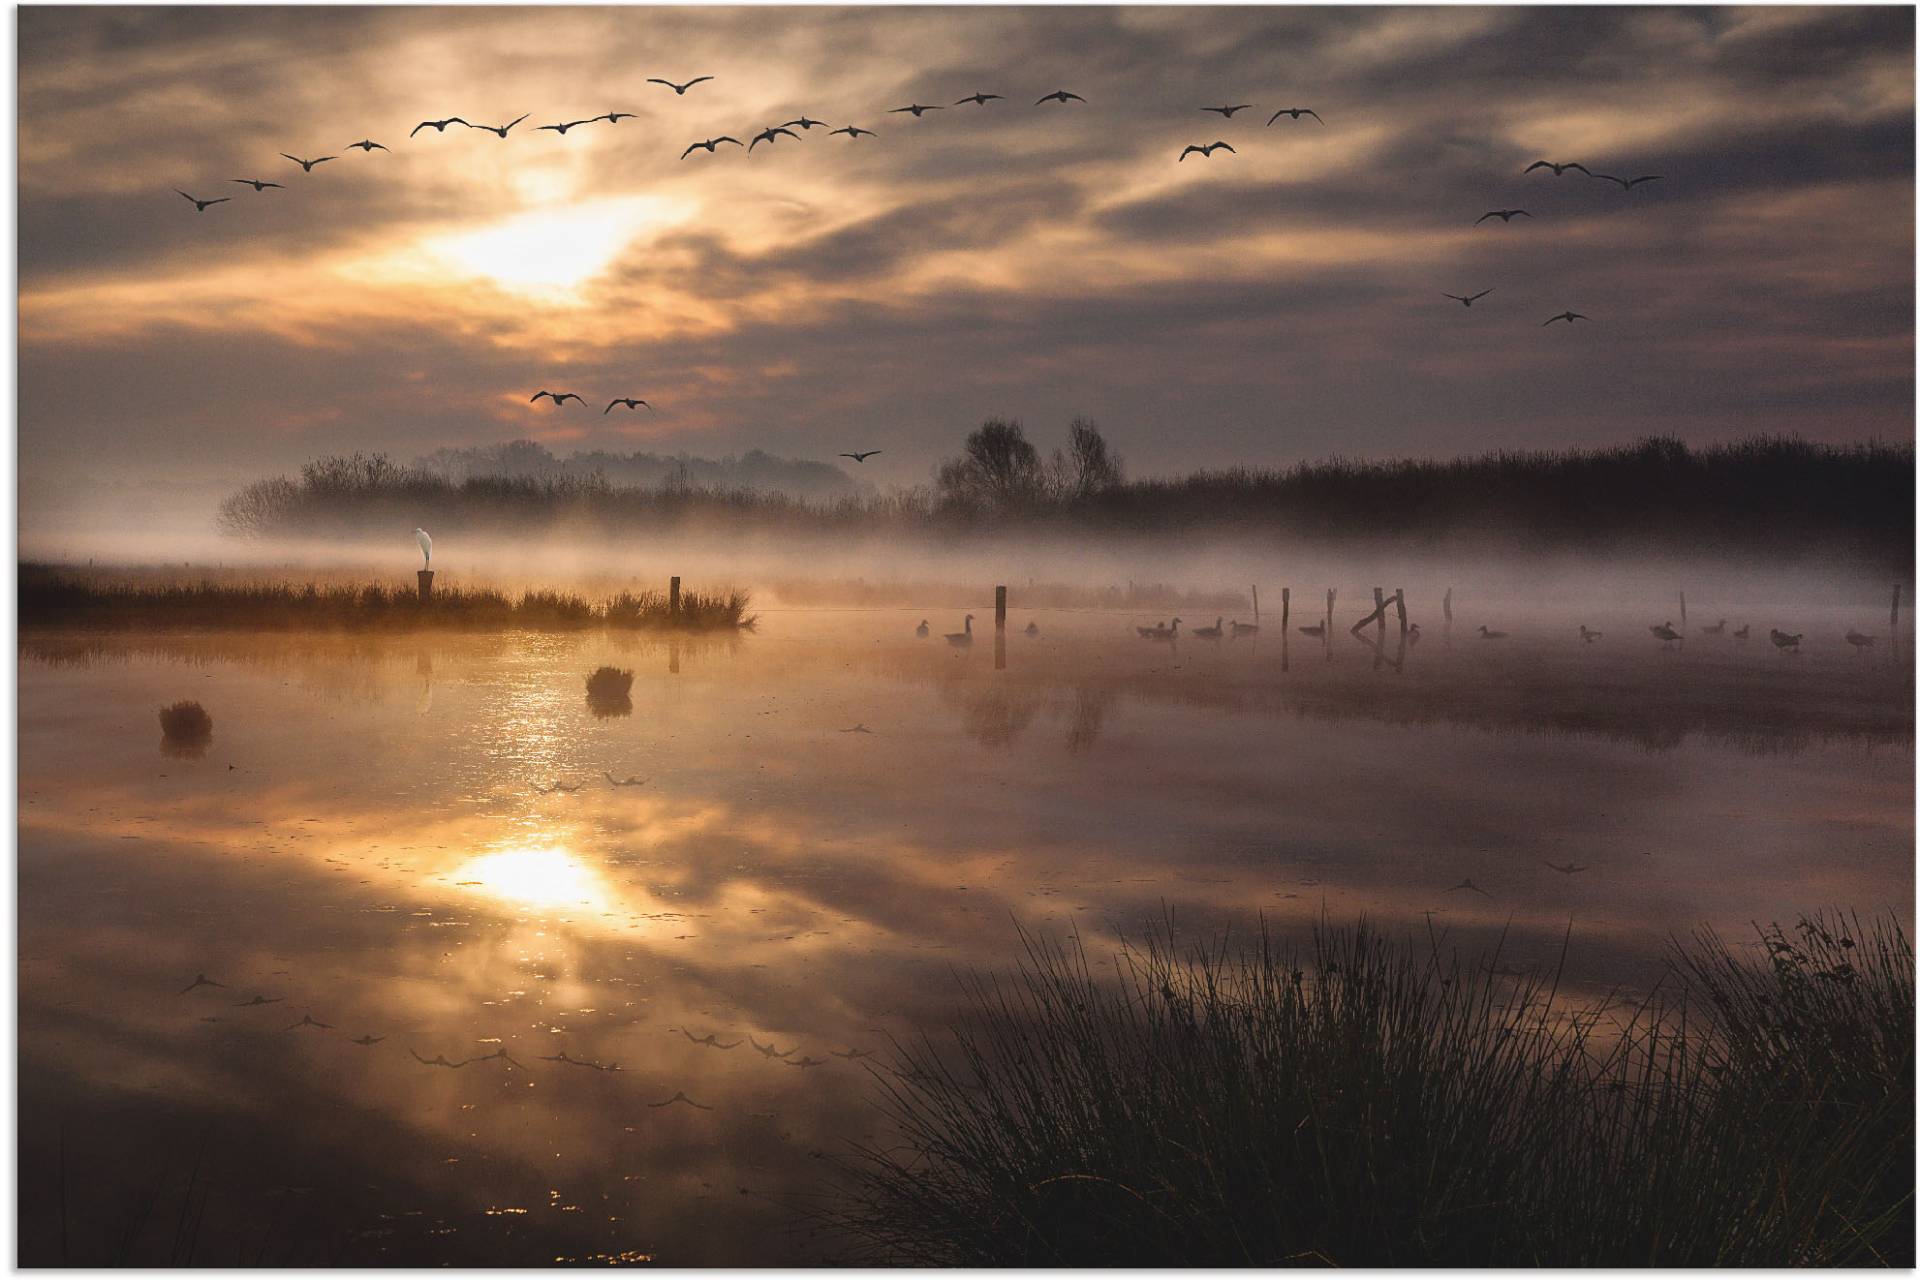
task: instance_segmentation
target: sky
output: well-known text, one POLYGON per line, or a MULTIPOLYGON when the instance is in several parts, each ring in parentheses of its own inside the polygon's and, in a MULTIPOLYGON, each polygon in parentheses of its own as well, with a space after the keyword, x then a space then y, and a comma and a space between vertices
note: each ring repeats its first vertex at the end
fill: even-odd
POLYGON ((329 8, 22 8, 18 14, 19 470, 23 529, 171 500, 203 505, 239 483, 330 453, 376 449, 404 461, 437 448, 532 438, 554 447, 725 454, 754 448, 808 458, 881 448, 857 473, 878 486, 917 484, 985 416, 1014 416, 1047 449, 1077 414, 1095 418, 1137 475, 1215 466, 1617 443, 1660 432, 1703 443, 1774 431, 1826 440, 1911 439, 1914 426, 1914 14, 1910 8, 329 8), (680 156, 691 141, 752 134, 803 115, 827 122, 792 139, 680 156), (1540 158, 1658 180, 1633 187, 1526 167, 1540 158), (504 139, 474 129, 408 130, 451 114, 493 125, 531 114, 504 139), (635 116, 557 133, 535 127, 612 111, 635 116), (527 402, 541 388, 581 392, 588 406, 527 402), (658 411, 600 410, 614 396, 644 396, 658 411), (646 80, 713 76, 682 95, 646 80), (1183 147, 1218 140, 1235 149, 1179 159, 1183 147), (282 155, 339 157, 305 173, 282 155), (199 212, 175 191, 230 200, 199 212), (1441 296, 1491 290, 1469 310, 1441 296), (1035 103, 1062 87, 1085 102, 1035 103), (1532 215, 1475 223, 1488 209, 1532 215), (1200 109, 1245 103, 1230 120, 1200 109), (828 136, 851 123, 877 137, 828 136))

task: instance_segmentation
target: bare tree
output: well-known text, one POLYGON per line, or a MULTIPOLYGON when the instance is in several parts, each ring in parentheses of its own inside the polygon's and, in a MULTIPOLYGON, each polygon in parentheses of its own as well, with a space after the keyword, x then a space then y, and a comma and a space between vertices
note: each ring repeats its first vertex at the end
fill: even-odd
POLYGON ((1021 423, 996 418, 988 420, 967 436, 960 456, 941 464, 936 480, 943 499, 967 505, 994 507, 1012 505, 1035 498, 1045 491, 1046 478, 1039 454, 1025 436, 1021 423))
POLYGON ((1091 495, 1124 483, 1124 464, 1119 455, 1110 449, 1095 423, 1091 419, 1077 418, 1070 424, 1068 444, 1065 452, 1056 449, 1051 463, 1053 491, 1062 498, 1075 498, 1091 495))

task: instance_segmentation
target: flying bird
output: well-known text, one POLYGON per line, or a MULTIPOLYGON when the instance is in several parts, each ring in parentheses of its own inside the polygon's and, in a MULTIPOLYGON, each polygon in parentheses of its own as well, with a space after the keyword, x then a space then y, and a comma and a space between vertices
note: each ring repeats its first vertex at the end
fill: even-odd
POLYGON ((800 118, 786 122, 782 127, 798 126, 804 131, 809 130, 813 127, 824 127, 826 122, 811 119, 804 115, 800 118))
POLYGON ((333 1029, 332 1024, 326 1024, 313 1019, 310 1014, 304 1014, 301 1020, 282 1029, 283 1031, 289 1031, 303 1027, 312 1027, 318 1029, 333 1029))
POLYGON ((636 410, 640 407, 647 407, 650 411, 654 411, 654 407, 644 399, 630 397, 612 399, 603 411, 603 416, 610 412, 611 408, 617 405, 624 405, 630 410, 636 410))
POLYGON ((768 141, 771 146, 776 140, 778 135, 784 135, 799 141, 799 136, 784 126, 774 126, 766 129, 754 136, 748 147, 749 152, 762 140, 768 141))
POLYGON ((283 1002, 283 997, 269 998, 256 993, 250 1000, 234 1003, 234 1007, 258 1007, 283 1002))
MULTIPOLYGON (((523 115, 505 125, 497 126, 468 124, 468 127, 493 133, 500 138, 505 139, 511 129, 529 117, 531 113, 523 113, 523 115)), ((461 121, 460 123, 467 124, 467 122, 461 121)))
POLYGON ((804 1068, 825 1065, 825 1060, 804 1056, 798 1059, 786 1060, 783 1065, 804 1068))
POLYGON ((1539 160, 1526 167, 1523 173, 1529 173, 1537 169, 1544 168, 1549 168, 1556 177, 1560 176, 1568 169, 1576 169, 1585 174, 1592 176, 1591 172, 1582 165, 1576 162, 1562 162, 1558 163, 1544 160, 1539 160))
POLYGON ((382 144, 365 139, 348 144, 348 149, 357 148, 369 153, 374 149, 391 150, 382 144))
POLYGON ((614 111, 593 118, 591 122, 603 120, 616 125, 621 119, 638 117, 633 113, 626 113, 614 111))
POLYGON ((1079 95, 1060 89, 1036 101, 1035 106, 1051 101, 1056 101, 1063 105, 1070 101, 1079 101, 1085 103, 1085 99, 1079 95))
POLYGON ((1193 153, 1199 153, 1205 158, 1210 158, 1215 150, 1224 149, 1230 153, 1237 154, 1234 148, 1224 141, 1217 140, 1212 143, 1204 145, 1188 145, 1181 153, 1178 159, 1182 163, 1187 155, 1193 153))
POLYGON ((955 106, 971 103, 983 106, 989 101, 1002 99, 1004 95, 976 92, 975 94, 957 101, 955 106))
POLYGON ((749 1034, 748 1038, 753 1048, 762 1053, 767 1058, 786 1058, 793 1054, 798 1046, 792 1047, 785 1051, 778 1051, 773 1042, 762 1046, 749 1034))
POLYGON ((251 186, 258 193, 269 187, 280 189, 284 189, 283 184, 254 179, 233 179, 234 183, 251 186))
POLYGON ((1250 108, 1254 104, 1239 104, 1230 106, 1226 105, 1200 108, 1201 111, 1217 113, 1229 119, 1238 111, 1250 108))
POLYGON ((1641 183, 1657 180, 1662 180, 1663 175, 1647 175, 1628 179, 1606 174, 1589 174, 1593 177, 1618 183, 1624 190, 1629 191, 1635 186, 1641 183))
POLYGON ((1475 885, 1470 877, 1464 879, 1460 884, 1450 887, 1447 891, 1467 890, 1479 893, 1483 896, 1491 896, 1486 891, 1475 885))
POLYGON ((230 201, 231 198, 218 198, 203 200, 194 197, 178 189, 174 189, 177 193, 195 205, 197 212, 203 213, 209 207, 216 204, 230 201))
POLYGON ((373 1035, 369 1033, 359 1037, 351 1038, 351 1043, 365 1047, 380 1043, 386 1037, 373 1035))
POLYGON ((304 172, 310 173, 315 165, 326 162, 337 157, 331 156, 324 156, 309 160, 294 156, 287 153, 279 153, 284 157, 301 165, 304 172))
POLYGON ((425 563, 430 567, 432 544, 432 538, 421 528, 416 527, 414 531, 417 542, 422 550, 425 563))
POLYGON ((615 779, 609 771, 603 771, 604 775, 611 784, 616 787, 624 787, 644 785, 647 780, 631 774, 624 780, 615 779))
POLYGON ((1510 210, 1494 210, 1486 213, 1474 222, 1476 226, 1489 218, 1498 217, 1505 223, 1509 223, 1514 216, 1526 216, 1531 218, 1531 214, 1524 210, 1514 209, 1510 210))
POLYGON ((596 116, 593 120, 587 119, 576 120, 562 123, 536 127, 538 131, 554 131, 564 136, 571 128, 586 124, 598 119, 596 116))
POLYGON ((695 1037, 683 1027, 682 1031, 684 1036, 693 1043, 716 1049, 728 1050, 739 1046, 740 1040, 724 1044, 717 1041, 717 1033, 710 1032, 703 1037, 695 1037))
POLYGON ((864 136, 878 136, 874 131, 863 129, 857 126, 850 125, 839 129, 831 130, 829 136, 844 134, 854 139, 864 136))
POLYGON ((875 449, 865 451, 841 453, 836 456, 849 458, 859 463, 864 463, 865 459, 883 452, 883 450, 875 449))
POLYGON ((436 132, 443 133, 449 125, 457 123, 469 127, 474 127, 463 119, 456 117, 452 117, 441 120, 434 120, 422 121, 411 130, 408 136, 413 137, 422 129, 432 127, 436 132))
POLYGON ((683 84, 676 84, 669 80, 658 78, 648 78, 647 82, 660 84, 673 89, 677 95, 684 95, 687 90, 699 83, 714 79, 712 75, 706 75, 695 78, 683 84))
POLYGON ((1474 295, 1464 296, 1443 293, 1443 296, 1460 302, 1469 309, 1474 302, 1492 292, 1494 290, 1490 288, 1474 295))
POLYGON ((193 982, 187 987, 182 989, 178 994, 186 994, 201 986, 208 986, 224 988, 226 984, 207 978, 203 973, 197 975, 193 982))
POLYGON ((724 142, 728 142, 738 145, 742 145, 739 140, 730 136, 722 136, 690 144, 682 154, 681 159, 685 159, 693 151, 697 149, 704 149, 710 154, 717 154, 717 144, 724 142))
POLYGON ((1570 863, 1561 866, 1541 859, 1542 864, 1564 875, 1569 875, 1578 873, 1588 869, 1587 866, 1570 863))
POLYGON ((421 1057, 416 1051, 409 1049, 409 1053, 419 1062, 425 1065, 456 1069, 466 1066, 471 1060, 463 1060, 456 1062, 447 1060, 443 1053, 437 1054, 431 1059, 421 1057))
POLYGON ((690 1098, 682 1091, 678 1091, 671 1097, 663 1101, 646 1104, 653 1109, 663 1108, 679 1102, 698 1109, 711 1111, 714 1107, 696 1102, 690 1098))
POLYGON ((928 106, 915 103, 901 108, 891 109, 888 113, 912 113, 916 119, 920 118, 926 111, 944 109, 938 106, 928 106))
POLYGON ((1312 108, 1283 108, 1273 114, 1267 123, 1269 127, 1283 115, 1290 116, 1295 122, 1303 115, 1309 115, 1324 125, 1324 121, 1312 108))
POLYGON ((539 398, 546 397, 551 398, 556 407, 570 398, 584 404, 584 399, 576 393, 553 393, 547 390, 540 390, 530 397, 529 403, 537 402, 539 398))
POLYGON ((872 735, 873 731, 864 725, 864 722, 860 722, 853 726, 838 730, 843 733, 855 733, 859 734, 872 735))
POLYGON ((1577 320, 1588 320, 1589 318, 1579 313, 1574 313, 1569 310, 1551 317, 1547 320, 1542 322, 1542 327, 1557 321, 1565 321, 1571 324, 1577 320))

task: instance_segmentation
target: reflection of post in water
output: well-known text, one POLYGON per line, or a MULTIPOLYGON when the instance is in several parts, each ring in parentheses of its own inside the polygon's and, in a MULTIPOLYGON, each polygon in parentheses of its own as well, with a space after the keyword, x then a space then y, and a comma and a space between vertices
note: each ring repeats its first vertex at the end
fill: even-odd
POLYGON ((424 714, 430 709, 433 689, 433 664, 430 649, 422 648, 417 651, 416 660, 416 673, 421 682, 420 693, 416 708, 417 714, 424 714))
POLYGON ((668 642, 668 670, 670 674, 680 674, 680 643, 678 638, 670 638, 668 642))
MULTIPOLYGON (((1289 670, 1289 637, 1284 622, 1281 633, 1281 669, 1284 673, 1289 670)), ((1283 603, 1283 618, 1286 616, 1283 603)))
POLYGON ((1373 669, 1378 670, 1383 664, 1392 666, 1397 673, 1404 673, 1404 663, 1408 645, 1405 633, 1401 633, 1395 646, 1393 654, 1389 656, 1384 639, 1377 641, 1355 631, 1354 638, 1374 652, 1373 669))
POLYGON ((1451 603, 1453 590, 1450 586, 1446 589, 1443 599, 1443 645, 1450 649, 1452 614, 1451 603))
POLYGON ((1004 670, 1006 666, 1006 640, 1004 631, 997 629, 994 640, 994 664, 995 670, 1004 670))

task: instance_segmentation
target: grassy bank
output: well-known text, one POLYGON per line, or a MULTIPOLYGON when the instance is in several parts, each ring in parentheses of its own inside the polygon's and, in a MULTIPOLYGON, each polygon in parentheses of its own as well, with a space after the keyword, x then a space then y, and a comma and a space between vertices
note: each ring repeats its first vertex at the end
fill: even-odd
POLYGON ((459 479, 362 455, 318 460, 296 478, 278 477, 251 484, 224 501, 219 522, 228 533, 247 538, 331 538, 425 524, 439 536, 499 532, 762 532, 781 535, 915 537, 946 544, 968 537, 1115 534, 1354 545, 1422 540, 1466 548, 1522 546, 1579 554, 1731 554, 1789 560, 1839 552, 1885 569, 1911 567, 1915 523, 1912 444, 1832 446, 1788 438, 1759 438, 1696 450, 1669 438, 1609 449, 1498 453, 1445 460, 1324 460, 1281 469, 1237 468, 1076 488, 1034 484, 996 496, 937 486, 896 493, 808 501, 765 490, 623 485, 594 475, 539 478, 473 475, 459 479))
POLYGON ((528 590, 515 597, 490 589, 438 589, 424 602, 412 586, 232 583, 146 584, 101 581, 44 566, 22 565, 18 582, 21 627, 129 629, 158 628, 388 632, 435 628, 472 631, 509 630, 567 631, 594 628, 704 632, 741 630, 754 625, 746 592, 684 590, 675 611, 664 592, 624 592, 598 601, 568 592, 528 590))
POLYGON ((1324 1265, 1357 1266, 1913 1265, 1914 988, 1912 947, 1897 924, 1828 916, 1765 932, 1758 964, 1706 933, 1676 947, 1669 1003, 1570 1019, 1555 1011, 1553 978, 1496 977, 1497 961, 1465 967, 1428 945, 1394 944, 1366 927, 1321 930, 1311 954, 1297 959, 1267 944, 1177 957, 1165 943, 1125 953, 1120 981, 1097 978, 1084 951, 1032 942, 1019 972, 969 983, 970 1014, 948 1048, 922 1041, 883 1087, 908 1148, 866 1151, 842 1165, 850 1198, 836 1220, 884 1261, 971 1266, 1324 1265))

